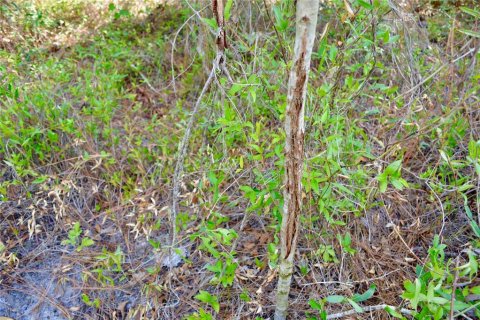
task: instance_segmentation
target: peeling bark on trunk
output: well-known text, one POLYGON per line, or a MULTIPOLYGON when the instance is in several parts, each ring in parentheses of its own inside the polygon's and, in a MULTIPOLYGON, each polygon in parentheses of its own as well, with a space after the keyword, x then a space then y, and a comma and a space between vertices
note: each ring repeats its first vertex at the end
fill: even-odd
POLYGON ((278 271, 279 275, 276 300, 275 320, 286 319, 288 304, 288 298, 293 270, 293 265, 299 230, 299 221, 302 205, 302 181, 304 154, 304 109, 311 55, 314 41, 319 7, 319 0, 298 0, 296 8, 296 35, 294 51, 294 62, 289 76, 287 102, 285 122, 286 139, 285 152, 285 175, 284 204, 280 237, 281 252, 278 271))

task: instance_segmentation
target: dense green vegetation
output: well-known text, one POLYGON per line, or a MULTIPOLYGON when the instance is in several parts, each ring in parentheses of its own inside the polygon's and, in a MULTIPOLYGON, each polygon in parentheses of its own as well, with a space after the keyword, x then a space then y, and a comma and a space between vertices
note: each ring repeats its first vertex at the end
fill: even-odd
MULTIPOLYGON (((52 278, 78 292, 69 304, 52 294, 39 303, 57 307, 64 318, 147 319, 269 319, 273 311, 283 179, 284 118, 287 79, 294 39, 294 1, 233 1, 227 25, 228 48, 226 65, 234 83, 218 72, 195 121, 181 185, 181 210, 177 217, 177 254, 169 252, 171 189, 177 150, 195 103, 215 57, 215 31, 210 9, 201 1, 168 5, 153 4, 142 9, 132 1, 120 4, 85 1, 0 2, 0 291, 6 295, 27 291, 40 298, 45 294, 25 275, 50 270, 52 278)), ((420 3, 409 5, 381 0, 331 1, 322 4, 307 96, 305 164, 302 227, 291 294, 291 319, 322 319, 353 308, 358 317, 436 319, 480 317, 478 266, 480 250, 480 107, 480 7, 475 1, 420 3)), ((21 316, 13 311, 5 316, 21 316)))

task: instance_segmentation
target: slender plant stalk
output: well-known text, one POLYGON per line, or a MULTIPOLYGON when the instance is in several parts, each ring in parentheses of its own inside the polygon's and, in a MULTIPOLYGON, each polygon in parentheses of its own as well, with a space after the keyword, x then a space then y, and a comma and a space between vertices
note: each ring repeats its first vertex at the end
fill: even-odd
POLYGON ((299 219, 302 207, 302 181, 304 154, 304 110, 310 62, 319 10, 319 0, 297 0, 296 13, 296 33, 293 64, 289 76, 287 99, 287 105, 285 121, 286 140, 285 149, 285 173, 284 204, 280 237, 281 252, 278 271, 279 277, 277 285, 275 320, 286 319, 288 306, 288 298, 292 276, 294 259, 299 231, 299 219))
POLYGON ((171 213, 171 222, 172 226, 171 235, 171 249, 175 249, 176 239, 176 223, 178 208, 179 188, 181 180, 183 174, 183 170, 184 160, 188 145, 193 125, 201 103, 203 97, 209 88, 215 75, 215 71, 216 67, 214 63, 209 75, 197 100, 194 107, 178 150, 177 159, 174 172, 173 179, 172 204, 171 213))
POLYGON ((208 90, 215 76, 215 71, 219 70, 226 75, 230 82, 232 83, 233 81, 225 65, 226 61, 225 52, 225 48, 227 47, 226 36, 224 28, 224 7, 223 0, 212 0, 212 6, 213 12, 218 24, 219 28, 216 42, 217 46, 217 54, 213 62, 212 68, 194 107, 181 142, 179 146, 173 178, 171 217, 171 241, 170 254, 171 254, 176 245, 176 222, 178 213, 179 189, 183 173, 184 161, 187 150, 192 128, 198 111, 203 97, 208 90))

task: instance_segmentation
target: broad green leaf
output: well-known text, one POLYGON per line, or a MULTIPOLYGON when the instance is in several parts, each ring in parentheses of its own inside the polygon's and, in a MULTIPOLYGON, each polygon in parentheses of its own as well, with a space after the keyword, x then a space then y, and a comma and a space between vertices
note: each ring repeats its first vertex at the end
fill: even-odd
POLYGON ((363 308, 354 301, 352 299, 348 299, 346 300, 350 303, 357 313, 363 313, 363 308))
POLYGON ((213 186, 217 186, 219 182, 218 183, 218 179, 213 171, 211 171, 208 173, 208 177, 210 182, 213 186))
POLYGON ((241 90, 244 86, 244 85, 236 83, 234 83, 231 87, 228 92, 228 94, 232 96, 234 95, 241 90))
POLYGON ((326 123, 327 121, 330 117, 330 112, 328 106, 324 111, 320 119, 321 124, 322 123, 326 123))
POLYGON ((479 295, 480 295, 480 286, 476 286, 471 288, 470 287, 470 291, 472 294, 479 295))
POLYGON ((404 179, 402 178, 397 179, 399 180, 404 187, 408 188, 409 186, 408 182, 404 179))
POLYGON ((472 160, 476 160, 480 155, 479 154, 480 149, 479 148, 479 143, 480 141, 476 141, 471 138, 468 145, 469 156, 472 160))
POLYGON ((220 259, 216 264, 213 265, 209 264, 206 266, 207 270, 214 272, 218 272, 218 273, 222 272, 223 266, 223 264, 220 259))
POLYGON ((362 302, 367 300, 371 298, 375 292, 376 288, 376 286, 375 285, 371 285, 369 289, 362 294, 355 294, 352 298, 353 301, 358 302, 362 302))
POLYGON ((331 303, 342 303, 346 298, 344 296, 340 295, 331 295, 326 297, 326 302, 331 303))
POLYGON ((441 156, 442 159, 447 163, 451 162, 450 161, 449 158, 446 153, 442 150, 439 150, 439 152, 441 156))
POLYGON ((403 190, 404 186, 401 181, 402 180, 397 179, 393 179, 390 181, 393 186, 397 189, 399 190, 403 190))
POLYGON ((461 10, 466 13, 478 19, 480 19, 480 11, 477 11, 473 9, 466 7, 460 7, 460 11, 461 10))
POLYGON ((322 304, 315 300, 311 299, 310 298, 309 303, 310 307, 315 310, 322 310, 323 308, 322 304))
POLYGON ((414 286, 415 284, 415 290, 414 295, 410 302, 411 302, 413 309, 417 309, 418 303, 420 302, 420 298, 421 292, 420 294, 421 288, 421 284, 419 279, 417 278, 415 281, 414 286))
POLYGON ((473 217, 471 209, 470 209, 467 196, 464 194, 462 194, 462 195, 464 199, 464 204, 465 212, 467 216, 470 220, 474 218, 473 217))
POLYGON ((334 186, 345 193, 351 195, 351 196, 355 196, 355 194, 349 189, 343 185, 339 183, 333 183, 333 187, 334 186))
POLYGON ((316 193, 314 194, 320 195, 320 188, 318 180, 316 178, 312 178, 311 181, 311 186, 312 190, 316 193))
POLYGON ((434 291, 435 289, 432 281, 428 285, 427 293, 426 297, 426 301, 429 303, 433 303, 434 295, 434 291))
MULTIPOLYGON (((443 314, 444 316, 444 309, 442 308, 437 307, 436 312, 435 311, 433 319, 436 320, 444 319, 443 314)), ((433 307, 432 309, 434 309, 433 307)))
POLYGON ((95 242, 91 239, 92 238, 84 237, 81 242, 81 247, 85 247, 92 246, 94 243, 95 242))
POLYGON ((323 320, 327 320, 327 313, 324 309, 320 314, 320 319, 323 320))
POLYGON ((32 184, 40 184, 46 181, 49 178, 46 176, 40 176, 40 177, 32 181, 32 184))
POLYGON ((443 305, 449 303, 450 303, 450 301, 442 297, 434 297, 429 300, 430 303, 443 305))
POLYGON ((231 9, 233 4, 233 0, 227 0, 227 2, 225 6, 224 13, 224 18, 225 22, 229 20, 231 16, 231 9))
POLYGON ((381 193, 384 193, 386 191, 388 184, 386 180, 379 181, 380 185, 379 183, 379 189, 381 193))
POLYGON ((454 309, 455 311, 459 311, 464 310, 470 307, 470 304, 460 301, 456 299, 454 302, 454 309))
POLYGON ((335 45, 331 45, 330 48, 329 53, 329 57, 330 61, 334 62, 337 55, 338 49, 335 45))
POLYGON ((202 18, 202 20, 212 28, 215 30, 218 29, 218 25, 216 19, 214 18, 202 18))
POLYGON ((252 98, 252 102, 255 103, 256 101, 256 88, 253 86, 251 86, 249 90, 250 94, 252 98))
POLYGON ((463 185, 459 187, 458 186, 458 191, 461 192, 463 192, 474 188, 476 187, 472 184, 465 184, 463 185))
POLYGON ((394 317, 400 319, 405 319, 402 315, 402 314, 395 310, 396 309, 390 306, 387 306, 384 310, 389 314, 394 317))
POLYGON ((363 0, 357 0, 357 3, 361 6, 366 9, 371 10, 373 9, 373 5, 372 5, 369 3, 363 0))
POLYGON ((217 313, 219 312, 219 308, 220 306, 218 301, 218 297, 216 297, 212 295, 208 292, 206 291, 200 290, 199 294, 196 295, 195 298, 200 301, 209 304, 217 313))
POLYGON ((470 225, 476 236, 480 238, 480 228, 477 223, 473 219, 470 223, 470 225))
POLYGON ((280 8, 277 4, 276 6, 273 6, 273 10, 274 14, 277 24, 282 20, 282 13, 280 8))
POLYGON ((400 171, 402 163, 402 160, 398 160, 391 163, 385 168, 384 172, 388 175, 392 175, 400 171))
POLYGON ((466 34, 466 35, 478 38, 480 38, 480 32, 478 32, 471 30, 463 29, 459 29, 460 32, 466 34))

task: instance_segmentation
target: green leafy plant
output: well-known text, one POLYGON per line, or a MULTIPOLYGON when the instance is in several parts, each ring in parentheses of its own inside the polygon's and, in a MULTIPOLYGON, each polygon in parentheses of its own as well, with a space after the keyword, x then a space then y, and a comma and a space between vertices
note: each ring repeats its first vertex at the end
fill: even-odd
POLYGON ((206 311, 202 308, 200 308, 198 312, 192 314, 186 317, 187 320, 212 320, 214 319, 213 316, 206 311))
POLYGON ((94 245, 94 242, 91 238, 87 237, 82 237, 80 241, 80 235, 81 235, 83 231, 82 230, 79 222, 76 222, 71 229, 68 234, 68 239, 63 240, 62 243, 64 245, 70 245, 76 247, 76 251, 80 251, 85 248, 94 245))
POLYGON ((107 249, 103 248, 102 253, 95 258, 101 263, 102 267, 103 266, 109 270, 113 271, 114 272, 121 272, 122 270, 122 264, 124 263, 125 257, 123 252, 120 247, 116 247, 118 248, 113 252, 108 251, 107 249))
MULTIPOLYGON (((0 7, 0 206, 8 208, 0 229, 5 230, 0 247, 0 259, 5 266, 1 272, 14 273, 24 262, 20 253, 35 247, 24 241, 43 241, 45 233, 65 231, 65 235, 53 234, 70 252, 82 276, 79 288, 107 287, 113 298, 126 283, 139 283, 146 299, 157 299, 165 290, 157 280, 166 269, 153 261, 167 245, 162 236, 168 222, 168 206, 161 209, 157 199, 167 199, 178 142, 189 121, 193 103, 206 67, 215 56, 216 19, 197 4, 153 7, 143 1, 138 11, 134 3, 91 5, 84 1, 39 1, 3 1, 0 7), (83 206, 82 221, 92 222, 91 231, 82 226, 72 204, 83 206), (114 247, 103 248, 101 244, 109 242, 110 226, 118 226, 114 247), (138 254, 137 245, 149 242, 151 254, 138 254), (29 221, 21 211, 33 205, 36 215, 29 221), (36 224, 32 240, 25 234, 26 223, 36 224)), ((316 35, 305 110, 305 169, 303 177, 301 229, 307 231, 298 244, 309 249, 295 269, 309 282, 318 259, 323 264, 339 263, 340 254, 348 266, 365 232, 349 229, 375 217, 385 206, 393 223, 403 226, 401 232, 414 232, 403 212, 414 212, 423 241, 406 242, 422 247, 417 256, 424 262, 404 285, 402 306, 385 306, 390 317, 428 319, 455 317, 479 318, 478 285, 480 147, 476 106, 479 88, 479 58, 473 45, 478 38, 479 5, 473 0, 460 5, 449 1, 420 1, 415 12, 407 6, 399 8, 413 19, 391 24, 392 4, 384 0, 321 1, 322 20, 316 35), (440 222, 443 232, 429 244, 424 238, 439 232, 440 222)), ((183 257, 189 268, 202 268, 218 294, 217 305, 242 301, 253 307, 255 293, 234 274, 252 269, 264 272, 278 268, 280 246, 278 237, 284 200, 284 158, 287 75, 293 50, 295 1, 258 1, 244 6, 242 1, 226 0, 224 14, 228 41, 225 65, 233 81, 216 72, 214 85, 204 96, 192 128, 191 150, 187 157, 176 224, 179 238, 193 242, 192 262, 183 257), (244 238, 268 232, 270 237, 249 253, 242 248, 244 238)), ((343 295, 310 301, 312 319, 328 317, 325 310, 349 309, 369 311, 355 296, 343 295)), ((86 315, 71 310, 73 318, 110 314, 110 303, 104 304, 95 289, 80 292, 86 315)), ((189 319, 214 319, 215 306, 203 301, 192 315, 178 314, 189 319)), ((255 318, 249 308, 242 308, 241 318, 255 318)), ((381 289, 393 295, 394 286, 381 289)), ((398 281, 394 273, 384 277, 398 281)))
POLYGON ((470 280, 478 271, 478 258, 471 251, 467 252, 468 262, 457 267, 452 266, 452 260, 445 261, 445 252, 446 246, 440 243, 440 238, 436 234, 432 246, 429 250, 429 262, 423 267, 417 266, 417 277, 414 281, 406 280, 404 284, 405 291, 401 296, 407 300, 414 311, 415 319, 424 319, 428 318, 437 319, 444 319, 451 311, 451 307, 453 302, 454 314, 460 314, 469 310, 474 311, 477 316, 480 314, 475 301, 471 301, 467 298, 472 290, 477 291, 476 287, 467 285, 463 288, 455 288, 455 295, 453 300, 452 295, 452 284, 459 277, 466 277, 470 280))
POLYGON ((336 304, 347 303, 351 305, 355 311, 359 313, 365 312, 359 303, 363 302, 371 298, 374 294, 376 289, 376 285, 372 285, 368 290, 361 294, 355 294, 351 297, 347 297, 342 295, 331 295, 324 298, 320 300, 309 300, 309 303, 312 309, 316 310, 320 312, 320 319, 327 319, 327 314, 324 309, 327 303, 332 304, 336 304))
POLYGON ((339 263, 339 260, 337 259, 335 251, 332 245, 321 245, 317 251, 316 250, 316 255, 321 257, 324 262, 327 263, 339 263))
POLYGON ((389 183, 399 190, 403 190, 404 188, 409 186, 407 181, 401 177, 401 171, 402 161, 398 160, 391 163, 386 167, 382 173, 377 176, 377 179, 379 183, 379 189, 381 193, 385 192, 389 183))
POLYGON ((82 294, 81 299, 82 297, 82 300, 87 306, 94 307, 97 309, 99 309, 101 305, 101 303, 99 298, 95 298, 94 300, 91 300, 89 296, 86 294, 82 294))
POLYGON ((220 310, 220 305, 218 301, 218 297, 211 295, 209 292, 201 290, 195 297, 196 299, 209 305, 213 308, 214 311, 218 313, 220 310))
MULTIPOLYGON (((479 18, 480 20, 480 11, 478 11, 474 9, 466 7, 460 7, 460 10, 478 20, 479 18)), ((459 29, 460 32, 466 35, 477 38, 480 38, 480 32, 469 29, 459 29)))
POLYGON ((220 246, 231 246, 233 240, 238 237, 237 233, 233 230, 222 228, 216 228, 218 229, 211 230, 205 229, 203 234, 196 234, 192 236, 192 239, 200 238, 201 242, 199 248, 211 254, 216 259, 215 263, 209 264, 207 265, 207 269, 215 274, 215 275, 211 281, 214 284, 222 284, 222 286, 227 287, 232 285, 235 277, 235 272, 239 264, 235 260, 235 252, 228 252, 217 249, 220 246))
POLYGON ((354 255, 356 252, 356 250, 351 247, 351 237, 350 233, 347 232, 343 237, 339 234, 337 234, 337 238, 341 245, 343 250, 347 253, 351 255, 354 255))

